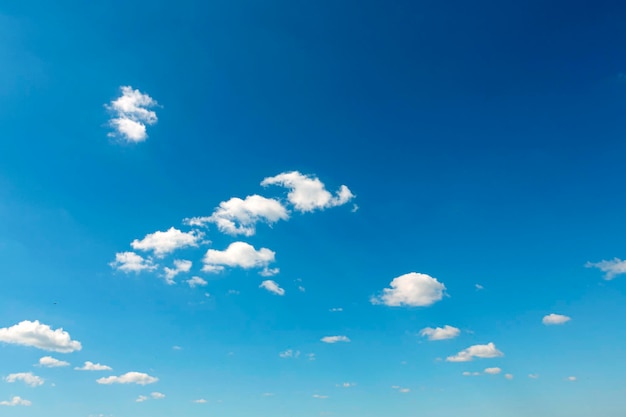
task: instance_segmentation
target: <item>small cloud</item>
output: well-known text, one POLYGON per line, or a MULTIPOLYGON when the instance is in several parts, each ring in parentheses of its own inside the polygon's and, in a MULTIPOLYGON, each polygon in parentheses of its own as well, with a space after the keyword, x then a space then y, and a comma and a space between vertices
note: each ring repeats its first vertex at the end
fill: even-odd
POLYGON ((512 374, 508 373, 504 375, 505 378, 509 380, 511 380, 515 377, 512 374))
POLYGON ((501 373, 502 369, 498 367, 493 367, 484 369, 484 374, 496 375, 501 373))
POLYGON ((39 359, 39 361, 38 366, 50 368, 61 367, 69 366, 70 364, 67 362, 56 359, 50 356, 46 356, 39 359))
POLYGON ((141 240, 135 239, 131 244, 134 250, 148 251, 152 251, 156 257, 161 258, 177 250, 189 247, 198 247, 204 237, 204 233, 194 230, 188 232, 184 232, 172 227, 165 231, 158 231, 147 235, 141 240))
POLYGON ((80 371, 108 371, 112 370, 112 368, 108 366, 97 363, 89 362, 91 361, 86 361, 83 367, 76 367, 73 369, 80 371))
POLYGON ((228 290, 227 294, 230 295, 239 295, 240 293, 240 291, 232 289, 228 290))
POLYGON ((306 291, 305 287, 304 287, 300 285, 299 287, 298 285, 298 290, 301 292, 306 292, 306 291))
POLYGON ((134 401, 139 402, 143 402, 149 399, 149 397, 144 395, 139 395, 139 397, 134 401))
POLYGON ((550 314, 543 317, 542 322, 545 325, 560 325, 565 323, 571 320, 571 318, 567 316, 553 313, 554 314, 550 314))
POLYGON ((569 376, 568 378, 567 376, 567 381, 574 382, 577 380, 577 377, 573 376, 569 376))
POLYGON ((32 402, 28 400, 22 399, 22 398, 18 396, 14 396, 11 400, 7 401, 0 401, 0 406, 31 406, 32 402))
POLYGON ((313 394, 315 395, 312 395, 313 398, 320 399, 326 399, 330 397, 326 395, 313 394))
POLYGON ((401 393, 409 393, 411 390, 408 388, 404 388, 397 385, 395 385, 391 387, 391 388, 396 390, 401 393))
POLYGON ((300 354, 300 351, 295 351, 291 349, 289 349, 287 350, 279 353, 279 356, 282 358, 299 358, 300 354))
POLYGON ((456 355, 447 357, 445 361, 452 362, 465 362, 472 361, 475 357, 480 358, 491 358, 505 356, 502 352, 497 349, 494 343, 489 343, 485 345, 474 345, 460 352, 456 355))
POLYGON ((465 371, 461 374, 464 376, 478 376, 482 374, 479 372, 473 372, 465 371))
POLYGON ((343 308, 339 307, 335 308, 330 308, 329 311, 332 312, 342 312, 343 310, 343 308))
POLYGON ((476 291, 477 290, 483 290, 484 288, 483 286, 479 284, 475 284, 476 291))
POLYGON ((272 280, 264 280, 258 287, 263 288, 272 293, 277 295, 282 296, 285 294, 285 290, 278 285, 279 284, 272 280))
POLYGON ((183 348, 179 346, 175 345, 171 348, 174 350, 182 350, 183 348))
POLYGON ((273 393, 263 393, 262 396, 265 397, 271 397, 276 395, 273 393))
POLYGON ((356 383, 350 382, 345 382, 343 383, 335 385, 338 387, 346 388, 350 388, 356 386, 356 383))
POLYGON ((207 400, 203 399, 197 399, 192 401, 195 403, 200 404, 208 403, 207 402, 207 400))
POLYGON ((342 342, 346 343, 351 341, 347 336, 339 335, 337 336, 327 336, 322 338, 321 341, 325 343, 332 344, 340 342, 342 342))
POLYGON ((532 379, 536 379, 540 377, 539 376, 538 374, 529 374, 528 377, 532 379))
POLYGON ((390 288, 385 288, 381 295, 372 297, 370 301, 373 304, 383 304, 387 306, 393 306, 424 307, 429 306, 441 300, 444 297, 446 286, 436 279, 426 274, 412 272, 393 279, 390 284, 390 288))
POLYGON ((186 280, 187 284, 192 288, 208 286, 208 282, 202 278, 197 276, 194 276, 190 279, 186 280))
POLYGON ((600 270, 605 273, 604 280, 610 280, 614 279, 617 275, 626 274, 626 260, 622 260, 618 258, 614 258, 613 260, 603 260, 596 263, 588 262, 584 265, 588 268, 596 268, 600 270))
POLYGON ((69 333, 60 328, 53 331, 49 325, 41 324, 38 320, 32 321, 26 320, 7 328, 0 328, 0 342, 5 343, 33 347, 44 350, 62 353, 69 353, 81 350, 82 346, 80 342, 72 340, 69 333))
POLYGON ((3 379, 9 383, 13 383, 19 381, 23 382, 27 385, 34 387, 40 386, 44 384, 44 380, 40 377, 35 375, 31 372, 25 373, 16 373, 10 374, 3 379))
POLYGON ((351 210, 352 213, 356 213, 359 209, 360 208, 357 204, 353 204, 353 206, 351 210))
POLYGON ((149 109, 157 106, 158 104, 152 97, 128 86, 120 87, 122 95, 105 107, 114 115, 109 121, 109 126, 113 128, 115 132, 109 133, 109 137, 118 137, 130 143, 138 143, 146 140, 148 136, 146 132, 146 125, 152 125, 156 123, 158 119, 156 113, 149 109))
POLYGON ((116 253, 114 261, 108 264, 115 269, 127 273, 133 272, 137 274, 143 271, 153 271, 158 267, 153 262, 151 258, 144 259, 143 257, 133 252, 128 251, 124 252, 116 253))
POLYGON ((275 262, 275 253, 269 249, 263 248, 256 250, 251 244, 239 241, 230 244, 226 250, 222 251, 211 249, 208 250, 203 259, 204 264, 203 271, 208 272, 220 272, 226 267, 239 267, 244 269, 259 268, 266 269, 270 263, 275 262))
POLYGON ((460 329, 447 325, 443 326, 445 327, 440 327, 434 328, 428 327, 421 330, 420 333, 421 336, 426 336, 430 341, 434 341, 450 339, 458 337, 460 333, 460 329))
POLYGON ((258 274, 264 277, 268 277, 277 275, 280 271, 280 269, 278 268, 270 268, 266 267, 261 271, 258 274))
POLYGON ((177 260, 179 259, 173 261, 174 265, 174 268, 164 267, 165 277, 167 284, 171 285, 175 284, 174 277, 181 273, 185 273, 189 272, 192 266, 192 262, 188 260, 177 260))
POLYGON ((108 385, 116 383, 119 384, 132 384, 145 385, 155 383, 160 379, 151 376, 145 373, 135 372, 129 372, 120 376, 110 376, 105 378, 101 378, 96 381, 99 384, 103 384, 108 385))
POLYGON ((161 399, 165 398, 165 395, 159 392, 153 392, 149 395, 154 399, 161 399))
POLYGON ((315 353, 311 353, 307 354, 307 357, 309 361, 313 361, 317 358, 316 357, 315 353))

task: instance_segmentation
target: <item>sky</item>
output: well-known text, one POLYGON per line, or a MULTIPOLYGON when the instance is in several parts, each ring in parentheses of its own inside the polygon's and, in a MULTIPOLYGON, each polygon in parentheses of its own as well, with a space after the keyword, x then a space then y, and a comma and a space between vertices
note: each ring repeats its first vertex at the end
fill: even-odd
POLYGON ((626 176, 626 4, 618 1, 395 1, 117 1, 98 2, 25 0, 0 4, 0 415, 31 417, 307 417, 450 416, 553 417, 622 416, 626 407, 626 236, 624 180, 626 176))

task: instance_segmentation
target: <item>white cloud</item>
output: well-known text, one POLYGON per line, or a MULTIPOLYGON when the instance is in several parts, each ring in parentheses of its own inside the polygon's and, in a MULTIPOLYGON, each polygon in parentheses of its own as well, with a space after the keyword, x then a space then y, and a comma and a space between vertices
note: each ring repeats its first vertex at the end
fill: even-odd
POLYGON ((314 394, 312 397, 318 399, 326 399, 330 397, 326 395, 325 395, 314 394))
POLYGON ((456 355, 447 357, 445 361, 452 362, 466 362, 471 361, 475 358, 491 358, 505 356, 502 352, 497 349, 494 343, 489 343, 485 345, 474 345, 460 352, 456 355))
POLYGON ((146 131, 146 125, 152 125, 156 123, 158 119, 156 113, 149 109, 158 105, 158 103, 148 95, 143 93, 129 86, 121 86, 122 95, 105 107, 112 112, 114 116, 109 122, 110 126, 116 131, 108 135, 112 137, 120 137, 128 142, 138 143, 143 141, 148 137, 146 131))
POLYGON ((485 288, 483 286, 479 284, 475 284, 476 291, 477 290, 481 290, 485 288))
POLYGON ((23 321, 9 328, 0 328, 0 342, 33 347, 49 351, 53 351, 63 353, 68 353, 83 349, 80 342, 71 340, 69 333, 60 328, 53 331, 49 325, 42 324, 37 320, 35 321, 23 321))
POLYGON ((280 220, 289 220, 289 211, 277 200, 263 197, 259 195, 246 196, 245 200, 234 197, 227 201, 223 201, 215 210, 211 216, 185 219, 186 224, 193 226, 203 226, 209 223, 214 223, 222 233, 233 235, 240 235, 251 236, 256 233, 256 222, 264 222, 270 225, 280 220))
POLYGON ((536 379, 540 377, 539 376, 538 374, 529 374, 528 377, 532 379, 536 379))
POLYGON ((492 367, 484 369, 484 373, 492 375, 496 375, 501 373, 502 369, 498 367, 492 367))
POLYGON ((464 376, 478 376, 482 374, 479 372, 473 372, 465 371, 461 374, 464 376))
POLYGON ((291 349, 289 349, 287 350, 279 353, 279 356, 282 358, 298 358, 300 355, 300 351, 295 351, 291 349))
POLYGON ((560 325, 565 323, 571 320, 571 318, 567 316, 563 315, 557 314, 552 313, 543 317, 542 322, 545 325, 560 325))
POLYGON ((508 373, 504 375, 505 378, 509 380, 512 380, 514 378, 513 374, 508 373))
POLYGON ((280 269, 278 268, 270 268, 266 267, 261 271, 258 274, 264 277, 268 277, 277 275, 280 271, 280 269))
POLYGON ((192 288, 199 287, 199 286, 203 287, 208 285, 207 281, 202 278, 197 276, 194 276, 186 281, 188 285, 192 288))
POLYGON ((268 291, 277 295, 282 296, 285 294, 285 290, 278 285, 279 284, 272 280, 266 280, 261 283, 259 287, 262 288, 266 289, 268 291))
POLYGON ((153 251, 154 255, 158 257, 162 257, 179 249, 190 247, 197 247, 202 240, 204 236, 202 232, 194 230, 187 232, 183 232, 173 227, 165 231, 158 231, 147 235, 141 240, 135 239, 131 244, 133 249, 145 251, 153 251))
POLYGON ((203 399, 197 399, 192 402, 196 403, 201 404, 207 403, 207 400, 203 399))
POLYGON ((160 379, 151 376, 145 373, 135 372, 129 372, 120 376, 112 376, 101 378, 96 381, 99 384, 103 384, 107 385, 116 383, 121 384, 134 384, 145 385, 155 383, 160 379))
POLYGON ((626 274, 626 260, 622 260, 618 258, 614 258, 613 260, 603 260, 597 263, 587 262, 585 266, 588 268, 597 268, 606 274, 604 280, 612 280, 618 275, 622 274, 626 274))
POLYGON ((119 253, 116 253, 115 260, 109 264, 113 268, 126 273, 134 272, 138 273, 142 271, 151 271, 156 269, 158 265, 154 265, 152 259, 145 259, 133 252, 123 252, 119 253))
POLYGON ((16 373, 10 374, 4 378, 6 382, 11 383, 18 382, 16 381, 21 381, 30 386, 33 387, 39 386, 44 384, 44 380, 40 377, 35 375, 31 372, 26 373, 16 373))
POLYGON ((159 392, 153 392, 149 395, 154 399, 161 399, 165 398, 165 395, 159 392))
POLYGON ((108 371, 112 370, 112 368, 108 366, 97 363, 93 363, 89 361, 86 361, 83 367, 77 367, 73 368, 76 370, 83 371, 108 371))
POLYGON ((149 397, 144 395, 139 395, 139 397, 134 401, 139 402, 143 402, 149 399, 149 397))
POLYGON ((577 377, 573 376, 569 376, 568 378, 567 376, 567 380, 571 382, 575 382, 577 379, 577 377))
POLYGON ((380 296, 371 297, 372 304, 383 304, 389 306, 429 306, 442 299, 446 288, 444 284, 440 282, 436 279, 426 274, 412 272, 393 279, 390 284, 391 288, 385 288, 380 296))
POLYGON ((164 267, 165 277, 167 284, 171 285, 175 284, 174 277, 180 273, 185 273, 189 272, 192 266, 192 262, 188 260, 177 260, 179 259, 173 261, 174 265, 174 268, 164 267))
POLYGON ((339 307, 337 308, 332 308, 328 310, 331 312, 342 312, 343 310, 343 308, 339 307))
POLYGON ((327 336, 322 338, 321 341, 325 343, 332 344, 340 342, 350 342, 350 340, 347 336, 339 335, 337 336, 327 336))
POLYGON ((0 406, 31 406, 33 402, 23 399, 19 396, 15 396, 9 401, 2 401, 0 402, 0 406))
POLYGON ((203 259, 204 264, 203 271, 208 272, 218 272, 224 269, 225 266, 232 267, 240 267, 245 269, 256 268, 266 268, 268 264, 274 262, 276 253, 266 248, 262 248, 257 251, 251 244, 239 241, 230 244, 226 250, 222 251, 211 249, 208 250, 203 259))
POLYGON ((401 393, 409 393, 410 391, 410 389, 409 388, 405 388, 395 385, 391 387, 391 388, 396 390, 401 393))
POLYGON ((433 341, 443 340, 450 339, 457 337, 460 333, 460 329, 446 324, 443 328, 439 327, 435 328, 428 327, 421 330, 419 335, 428 337, 428 340, 433 341))
POLYGON ((316 359, 316 354, 314 353, 310 353, 306 355, 308 359, 308 360, 313 361, 316 359))
POLYGON ((273 185, 278 185, 290 189, 287 197, 290 203, 294 205, 296 209, 302 212, 310 212, 318 209, 322 209, 342 205, 350 201, 354 196, 347 186, 343 185, 339 189, 334 196, 326 190, 325 186, 316 176, 304 175, 297 171, 278 174, 277 176, 265 178, 260 184, 264 186, 273 185))
POLYGON ((343 383, 335 385, 338 387, 349 388, 356 386, 356 383, 349 382, 345 382, 343 383))
POLYGON ((50 356, 46 356, 41 358, 40 357, 38 365, 42 367, 54 368, 55 367, 63 367, 71 365, 67 362, 56 359, 50 356))

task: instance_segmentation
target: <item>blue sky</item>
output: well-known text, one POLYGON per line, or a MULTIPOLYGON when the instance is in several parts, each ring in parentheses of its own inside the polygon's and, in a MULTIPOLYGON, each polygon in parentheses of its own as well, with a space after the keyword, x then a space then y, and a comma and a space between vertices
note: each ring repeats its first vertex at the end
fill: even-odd
POLYGON ((131 1, 90 2, 25 0, 0 3, 0 259, 3 265, 0 298, 0 414, 4 416, 63 417, 219 416, 223 417, 396 416, 623 416, 625 401, 626 236, 624 179, 626 147, 626 6, 616 1, 439 2, 301 1, 131 1))

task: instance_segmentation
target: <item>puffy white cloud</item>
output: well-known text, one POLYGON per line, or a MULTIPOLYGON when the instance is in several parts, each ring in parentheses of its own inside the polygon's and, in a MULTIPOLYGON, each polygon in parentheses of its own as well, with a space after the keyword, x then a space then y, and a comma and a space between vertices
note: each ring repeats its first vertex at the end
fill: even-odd
POLYGON ((291 349, 289 349, 287 350, 279 353, 279 356, 282 358, 298 358, 300 355, 300 351, 295 351, 291 349))
POLYGON ((207 286, 208 285, 207 281, 202 278, 197 276, 194 276, 186 281, 187 283, 191 288, 207 286))
POLYGON ((496 375, 501 373, 502 369, 498 367, 492 367, 484 369, 484 373, 492 375, 496 375))
POLYGON ((135 239, 131 244, 133 249, 145 251, 153 251, 154 255, 158 257, 162 257, 179 249, 190 247, 197 247, 202 240, 204 236, 202 232, 194 230, 187 232, 183 232, 173 227, 165 231, 158 231, 147 235, 141 240, 135 239))
POLYGON ((350 340, 347 336, 341 335, 337 335, 339 336, 327 336, 322 338, 321 341, 325 343, 332 344, 340 342, 350 342, 350 340))
POLYGON ((179 259, 173 261, 174 265, 174 268, 164 267, 165 276, 167 284, 171 285, 175 284, 174 277, 180 273, 185 273, 189 272, 192 266, 192 262, 188 260, 177 260, 179 259))
POLYGON ((225 266, 232 267, 240 267, 245 269, 258 268, 266 268, 268 264, 274 262, 276 253, 266 248, 262 248, 257 251, 253 246, 244 242, 238 241, 230 244, 226 250, 222 251, 211 249, 208 250, 203 259, 204 264, 203 271, 208 272, 218 272, 224 269, 225 266))
POLYGON ((351 200, 355 197, 346 185, 342 185, 334 196, 326 190, 325 186, 316 176, 304 175, 297 171, 293 171, 279 174, 277 176, 265 178, 260 184, 264 186, 273 185, 277 185, 285 187, 290 190, 287 197, 289 201, 298 210, 302 212, 309 212, 320 209, 343 205, 351 200))
POLYGON ((256 222, 263 222, 273 224, 280 220, 289 220, 289 211, 277 200, 263 197, 259 195, 251 195, 243 199, 235 197, 220 203, 211 216, 185 219, 186 224, 193 226, 203 226, 209 223, 215 223, 221 232, 232 235, 240 235, 251 236, 256 233, 256 222))
POLYGON ((16 373, 10 374, 4 378, 6 382, 11 383, 18 382, 16 381, 21 381, 30 386, 33 387, 39 386, 44 384, 44 380, 40 377, 35 375, 31 372, 25 373, 16 373))
POLYGON ((33 347, 49 351, 53 351, 63 353, 68 353, 82 349, 81 343, 77 341, 71 340, 69 333, 60 328, 53 331, 49 325, 42 324, 37 320, 35 321, 23 321, 13 326, 6 328, 0 328, 0 342, 33 347))
POLYGON ((40 357, 38 365, 42 367, 54 368, 55 367, 63 367, 71 365, 67 362, 56 359, 50 356, 46 356, 41 358, 40 357))
POLYGON ((445 325, 444 327, 440 327, 434 328, 429 327, 425 328, 420 331, 420 335, 428 338, 428 340, 433 341, 451 339, 457 337, 460 333, 460 329, 449 325, 445 325))
POLYGON ((466 362, 471 361, 475 358, 491 358, 505 356, 502 352, 497 349, 494 343, 491 342, 485 345, 474 345, 460 352, 456 355, 447 357, 445 361, 452 362, 466 362))
POLYGON ((129 372, 120 376, 113 376, 105 377, 101 378, 96 381, 99 384, 103 384, 107 385, 116 383, 121 384, 134 384, 145 385, 155 383, 160 379, 151 376, 145 373, 135 372, 129 372))
POLYGON ((115 260, 109 264, 113 268, 126 273, 134 272, 137 273, 144 271, 151 271, 156 269, 158 265, 154 265, 152 259, 145 259, 133 252, 123 252, 119 253, 116 253, 115 260))
POLYGON ((138 143, 143 141, 148 137, 146 131, 146 125, 152 125, 156 123, 158 119, 156 113, 149 109, 159 105, 156 101, 148 95, 140 92, 140 91, 129 86, 123 86, 121 89, 122 95, 105 107, 112 112, 114 116, 109 122, 110 126, 115 130, 108 136, 115 137, 120 137, 128 142, 138 143))
POLYGON ((442 299, 446 288, 444 284, 440 282, 436 279, 426 274, 412 272, 400 276, 393 279, 390 284, 390 288, 385 288, 380 296, 375 296, 370 299, 373 304, 383 304, 389 306, 409 306, 413 307, 420 306, 429 306, 442 299))
POLYGON ((556 314, 552 313, 543 317, 542 322, 545 325, 560 325, 565 323, 571 320, 571 318, 565 315, 556 314))
POLYGON ((165 395, 159 392, 153 392, 149 395, 154 399, 161 399, 165 398, 165 395))
POLYGON ((99 363, 94 363, 90 361, 86 361, 83 367, 77 367, 73 368, 76 370, 83 371, 109 371, 113 369, 107 365, 103 365, 99 363))
POLYGON ((618 258, 614 258, 613 260, 603 260, 597 263, 587 262, 585 266, 589 268, 597 268, 606 274, 604 280, 612 280, 618 275, 622 274, 626 274, 626 260, 622 260, 618 258))
POLYGON ((0 406, 31 406, 32 402, 28 400, 22 399, 22 398, 18 396, 14 396, 11 400, 7 401, 0 401, 0 406))
POLYGON ((258 287, 263 288, 270 292, 280 296, 282 296, 285 294, 285 290, 278 285, 279 284, 272 280, 264 280, 258 287))

